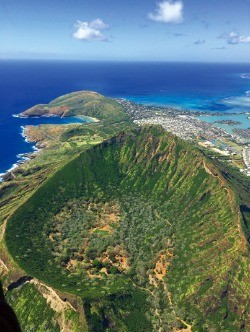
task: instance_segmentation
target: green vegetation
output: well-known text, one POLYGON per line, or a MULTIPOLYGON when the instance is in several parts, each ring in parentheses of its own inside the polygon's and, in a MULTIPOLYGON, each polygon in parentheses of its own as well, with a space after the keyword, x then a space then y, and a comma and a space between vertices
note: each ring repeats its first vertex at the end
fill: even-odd
POLYGON ((55 313, 52 309, 48 307, 46 301, 43 297, 38 291, 34 285, 27 283, 22 286, 7 292, 7 300, 14 310, 16 314, 22 330, 27 331, 28 326, 30 332, 45 332, 43 331, 52 332, 59 332, 60 328, 57 322, 57 318, 55 313))
MULTIPOLYGON (((192 331, 246 331, 250 317, 245 310, 249 296, 249 274, 247 270, 249 263, 249 251, 241 226, 242 220, 237 203, 237 197, 223 176, 220 165, 216 166, 198 150, 156 126, 123 132, 94 147, 80 151, 54 173, 9 217, 5 239, 9 252, 22 269, 59 290, 72 293, 82 298, 85 315, 90 331, 142 331, 173 330, 192 325, 192 331)), ((62 134, 61 139, 66 142, 77 135, 85 135, 86 127, 76 127, 62 134)), ((106 131, 103 125, 101 133, 106 131)))
POLYGON ((89 326, 89 330, 94 332, 105 331, 109 331, 122 332, 129 331, 133 332, 142 331, 148 332, 152 331, 152 327, 149 321, 149 317, 142 314, 142 308, 149 312, 150 308, 150 304, 146 302, 145 292, 138 290, 122 294, 113 295, 104 299, 99 300, 86 301, 84 307, 89 326))
MULTIPOLYGON (((46 178, 64 164, 86 149, 111 137, 122 131, 126 131, 129 127, 134 127, 133 123, 127 117, 124 111, 118 103, 115 103, 116 107, 113 112, 108 112, 104 111, 103 120, 97 123, 96 122, 80 124, 31 126, 26 127, 26 132, 30 141, 38 142, 38 146, 43 148, 36 157, 21 165, 14 171, 6 176, 6 182, 0 184, 0 226, 18 206, 30 196, 46 178)), ((101 114, 104 107, 104 110, 109 108, 109 104, 114 102, 111 99, 94 93, 83 92, 72 94, 78 96, 78 103, 81 104, 81 97, 83 105, 87 95, 91 103, 91 95, 93 100, 98 97, 103 100, 99 110, 101 114)), ((69 95, 58 98, 62 101, 69 95)))
POLYGON ((89 91, 80 91, 78 92, 70 93, 55 99, 48 104, 40 104, 33 107, 21 113, 21 115, 30 117, 33 116, 56 115, 65 117, 74 116, 84 116, 93 117, 98 119, 104 122, 106 121, 115 123, 123 121, 128 121, 128 117, 125 113, 123 107, 117 102, 110 98, 105 97, 102 95, 95 92, 89 91))
POLYGON ((243 228, 249 243, 250 241, 250 178, 243 174, 239 172, 237 168, 221 162, 218 162, 218 168, 219 166, 224 177, 230 184, 236 194, 238 206, 239 206, 241 211, 243 224, 243 228))

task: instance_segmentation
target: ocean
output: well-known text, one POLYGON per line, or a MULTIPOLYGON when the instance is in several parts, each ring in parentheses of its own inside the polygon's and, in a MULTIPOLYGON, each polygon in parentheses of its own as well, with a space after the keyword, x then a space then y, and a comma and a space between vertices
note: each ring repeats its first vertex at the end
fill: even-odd
MULTIPOLYGON (((0 173, 4 173, 17 162, 19 154, 32 151, 32 144, 26 142, 21 135, 23 125, 36 125, 44 123, 66 123, 80 121, 75 119, 45 118, 24 119, 12 117, 17 114, 38 103, 46 103, 59 96, 70 92, 82 90, 92 90, 111 97, 127 98, 135 102, 151 105, 172 106, 178 108, 207 112, 232 113, 250 112, 250 64, 175 63, 171 62, 108 62, 30 61, 0 60, 0 173)), ((248 124, 244 123, 244 127, 248 127, 248 124)))

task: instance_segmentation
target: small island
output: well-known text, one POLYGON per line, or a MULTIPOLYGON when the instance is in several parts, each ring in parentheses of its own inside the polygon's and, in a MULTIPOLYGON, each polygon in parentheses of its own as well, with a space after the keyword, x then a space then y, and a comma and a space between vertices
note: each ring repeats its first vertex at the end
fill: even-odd
POLYGON ((214 121, 214 123, 219 124, 224 124, 232 126, 240 125, 241 123, 241 122, 229 119, 224 119, 226 120, 220 120, 214 121))

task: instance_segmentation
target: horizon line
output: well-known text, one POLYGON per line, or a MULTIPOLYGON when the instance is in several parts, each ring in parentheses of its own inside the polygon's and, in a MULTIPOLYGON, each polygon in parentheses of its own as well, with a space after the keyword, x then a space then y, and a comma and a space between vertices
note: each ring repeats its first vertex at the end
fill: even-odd
POLYGON ((250 61, 223 61, 203 60, 173 60, 141 59, 142 60, 134 59, 126 59, 121 60, 117 59, 97 59, 93 60, 87 59, 57 59, 31 58, 0 58, 0 63, 1 61, 26 62, 30 62, 28 61, 35 62, 76 62, 97 63, 194 63, 215 64, 250 64, 250 61))

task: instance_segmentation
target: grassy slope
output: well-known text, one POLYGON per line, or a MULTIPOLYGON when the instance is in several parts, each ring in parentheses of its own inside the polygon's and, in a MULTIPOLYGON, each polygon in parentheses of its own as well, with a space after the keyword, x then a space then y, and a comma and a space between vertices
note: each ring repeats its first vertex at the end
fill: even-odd
POLYGON ((28 326, 29 331, 40 332, 53 332, 60 331, 60 329, 56 319, 57 318, 55 312, 47 305, 46 301, 38 291, 34 285, 30 284, 25 284, 20 288, 9 291, 6 298, 8 302, 12 307, 16 314, 22 330, 25 331, 28 326))
MULTIPOLYGON (((105 118, 109 125, 106 124, 104 120, 97 123, 55 126, 47 125, 32 128, 32 137, 40 142, 47 147, 41 151, 37 157, 22 165, 16 170, 12 174, 5 183, 0 184, 0 225, 1 223, 0 238, 1 242, 0 247, 1 258, 9 270, 8 271, 0 265, 0 269, 1 279, 6 286, 12 282, 17 280, 25 273, 15 264, 7 251, 6 246, 2 239, 4 232, 6 219, 14 212, 19 205, 23 204, 26 200, 41 184, 51 173, 53 174, 58 167, 60 167, 82 151, 122 130, 126 130, 131 124, 121 109, 119 109, 120 114, 116 117, 111 116, 117 113, 114 106, 114 114, 111 110, 109 119, 106 111, 105 118), (125 117, 127 121, 116 123, 110 123, 117 119, 120 120, 125 117)), ((12 305, 11 296, 15 301, 15 308, 18 315, 22 315, 22 311, 29 312, 30 308, 27 304, 30 302, 34 304, 32 292, 19 293, 19 290, 14 290, 7 294, 8 299, 12 305), (17 300, 15 294, 20 295, 17 300), (25 294, 26 301, 23 300, 25 294)), ((73 315, 69 312, 67 315, 69 322, 77 321, 79 313, 73 315)), ((22 317, 23 325, 27 324, 25 328, 31 328, 31 322, 22 317)), ((102 106, 109 111, 109 106, 105 105, 104 97, 102 106)), ((47 303, 47 308, 44 312, 50 312, 50 307, 47 303)), ((39 289, 36 289, 37 294, 42 298, 39 289)), ((107 99, 108 105, 113 103, 107 99)), ((99 114, 95 116, 101 115, 101 112, 99 108, 99 114)))
POLYGON ((238 204, 240 207, 243 218, 243 228, 246 234, 248 240, 250 243, 250 178, 240 173, 239 172, 237 168, 231 167, 227 164, 226 165, 219 162, 219 166, 225 179, 230 182, 231 186, 237 194, 237 200, 238 204))
MULTIPOLYGON (((122 107, 117 103, 112 100, 94 92, 80 92, 70 94, 57 98, 52 104, 61 104, 67 107, 67 105, 78 105, 79 114, 84 111, 89 112, 88 115, 96 116, 101 121, 97 123, 62 125, 54 125, 30 126, 30 139, 39 143, 46 148, 41 151, 37 157, 22 165, 8 177, 6 182, 0 184, 0 226, 17 206, 23 202, 47 177, 71 158, 91 146, 100 142, 133 125, 126 115, 122 107), (92 109, 91 105, 99 101, 98 114, 90 114, 92 109)), ((38 111, 40 116, 46 113, 42 112, 38 111)), ((32 116, 37 114, 31 112, 32 116)))
MULTIPOLYGON (((109 311, 114 312, 115 299, 109 299, 110 295, 127 293, 136 294, 134 288, 125 274, 117 277, 111 276, 113 287, 105 287, 106 280, 91 286, 83 291, 78 291, 76 285, 79 281, 74 275, 67 279, 61 272, 55 273, 54 267, 48 264, 48 259, 51 255, 51 250, 46 243, 46 231, 43 227, 68 199, 83 195, 99 197, 116 196, 115 187, 125 194, 131 192, 135 195, 140 194, 157 202, 157 208, 165 213, 171 226, 169 236, 174 244, 174 258, 169 261, 169 271, 162 280, 157 280, 155 288, 161 289, 165 295, 164 299, 159 298, 168 310, 164 313, 164 308, 159 304, 158 316, 162 316, 163 324, 169 325, 172 319, 174 325, 179 317, 192 323, 194 331, 214 330, 219 331, 239 331, 244 325, 249 323, 249 318, 244 310, 247 304, 249 275, 247 270, 248 258, 248 251, 245 239, 240 226, 241 221, 234 194, 218 169, 197 150, 154 126, 126 135, 120 135, 108 143, 104 143, 80 155, 62 168, 42 185, 40 189, 10 218, 7 228, 6 240, 9 250, 20 266, 30 273, 60 288, 62 284, 70 291, 78 294, 93 304, 100 296, 100 290, 105 290, 102 305, 97 311, 97 315, 103 324, 105 301, 113 308, 109 311), (19 232, 19 237, 13 242, 13 236, 19 232), (165 314, 170 315, 168 321, 164 321, 165 314)), ((133 226, 135 231, 127 235, 136 242, 135 233, 142 234, 147 231, 147 224, 143 221, 140 229, 137 223, 133 226)), ((146 251, 144 256, 138 259, 137 263, 149 264, 146 251)), ((119 230, 120 241, 126 245, 125 233, 119 230)), ((145 279, 155 276, 148 268, 145 279)), ((92 324, 99 324, 97 320, 91 315, 89 319, 92 324)), ((143 312, 138 312, 139 321, 143 321, 143 312)), ((149 287, 148 281, 143 280, 141 286, 149 287)), ((131 276, 138 285, 138 274, 131 276)), ((143 251, 145 247, 142 242, 138 248, 143 251)), ((124 320, 121 316, 118 324, 124 324, 124 320)), ((143 311, 147 307, 143 299, 143 311)), ((125 323, 124 330, 129 328, 125 323)))

